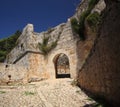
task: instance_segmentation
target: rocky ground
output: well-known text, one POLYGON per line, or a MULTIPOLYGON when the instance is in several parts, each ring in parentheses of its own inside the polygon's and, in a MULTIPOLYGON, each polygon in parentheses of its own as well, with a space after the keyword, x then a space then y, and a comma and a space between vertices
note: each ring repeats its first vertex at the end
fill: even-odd
POLYGON ((39 82, 36 82, 24 85, 5 86, 0 86, 0 107, 88 107, 89 104, 92 104, 96 102, 90 99, 81 89, 76 86, 71 85, 71 84, 73 80, 71 79, 57 79, 55 80, 47 80, 39 82))

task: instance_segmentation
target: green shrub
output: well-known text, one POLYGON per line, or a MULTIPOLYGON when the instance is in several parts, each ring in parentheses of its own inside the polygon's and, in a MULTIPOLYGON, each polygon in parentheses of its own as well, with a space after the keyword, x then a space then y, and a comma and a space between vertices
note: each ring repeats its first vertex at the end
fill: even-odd
POLYGON ((77 86, 78 84, 78 82, 75 78, 71 83, 72 86, 77 86))
POLYGON ((50 36, 47 36, 47 38, 44 34, 43 38, 42 43, 38 43, 38 46, 41 52, 45 55, 46 55, 53 49, 57 46, 57 41, 59 40, 54 41, 50 43, 49 42, 50 36))
POLYGON ((72 30, 76 33, 78 34, 79 32, 79 23, 76 18, 72 18, 71 20, 72 30))
POLYGON ((111 107, 111 106, 107 100, 106 100, 104 96, 100 96, 93 94, 95 95, 93 95, 89 97, 87 97, 89 98, 85 100, 94 101, 96 102, 92 103, 91 107, 111 107))
POLYGON ((89 0, 88 6, 88 10, 92 10, 94 7, 99 1, 100 0, 89 0))
POLYGON ((25 91, 24 93, 26 96, 31 95, 35 95, 37 93, 33 92, 25 91))
POLYGON ((79 35, 82 40, 85 40, 85 34, 84 36, 85 26, 85 21, 87 17, 87 15, 88 17, 94 7, 98 2, 100 0, 89 0, 89 2, 87 10, 83 12, 80 16, 79 21, 79 35))
POLYGON ((11 35, 10 37, 6 38, 0 40, 0 62, 4 62, 5 59, 7 54, 16 46, 16 41, 21 34, 21 32, 20 31, 16 31, 15 34, 11 35))
POLYGON ((0 95, 1 94, 7 93, 4 91, 0 91, 0 95))
POLYGON ((0 50, 0 56, 2 56, 6 55, 6 51, 4 51, 0 50))
POLYGON ((85 34, 84 36, 85 26, 85 21, 87 17, 87 15, 88 17, 94 7, 98 2, 100 0, 90 0, 88 6, 87 10, 83 12, 80 16, 78 22, 75 18, 71 19, 71 23, 73 31, 75 31, 78 35, 79 33, 79 37, 83 40, 85 40, 85 34))
POLYGON ((85 36, 84 33, 85 29, 85 25, 83 24, 85 24, 85 20, 88 15, 89 15, 89 11, 85 10, 87 11, 84 11, 81 15, 79 19, 79 35, 82 40, 85 40, 85 36))
POLYGON ((0 56, 0 62, 4 62, 5 58, 6 58, 5 54, 4 56, 0 56))
POLYGON ((96 30, 97 26, 98 25, 100 21, 100 17, 99 13, 95 12, 93 13, 88 15, 86 19, 87 22, 90 27, 94 30, 96 30))
POLYGON ((83 11, 85 12, 81 13, 79 20, 79 22, 80 24, 84 24, 85 19, 90 13, 90 12, 86 10, 87 11, 83 11))

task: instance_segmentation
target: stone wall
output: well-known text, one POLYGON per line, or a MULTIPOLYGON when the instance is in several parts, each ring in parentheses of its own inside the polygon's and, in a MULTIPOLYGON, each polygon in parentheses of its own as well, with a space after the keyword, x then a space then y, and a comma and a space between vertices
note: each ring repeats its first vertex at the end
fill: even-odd
MULTIPOLYGON (((24 79, 26 82, 30 80, 31 79, 41 79, 52 78, 56 78, 55 73, 56 73, 55 68, 55 64, 54 60, 56 56, 62 53, 66 55, 69 59, 70 67, 70 72, 71 78, 76 78, 77 70, 76 72, 77 63, 76 46, 77 38, 73 35, 70 21, 66 21, 68 22, 59 25, 55 27, 48 30, 49 31, 39 33, 35 33, 33 29, 34 29, 32 24, 28 24, 23 30, 22 35, 18 38, 17 43, 18 43, 16 47, 11 51, 7 57, 6 62, 12 64, 17 65, 15 66, 20 66, 26 70, 26 75, 24 78, 24 79), (58 37, 59 36, 58 42, 56 47, 46 55, 43 55, 41 51, 40 51, 38 47, 38 43, 41 43, 43 37, 45 33, 45 36, 50 36, 50 38, 49 43, 56 40, 58 37)), ((2 68, 1 69, 2 71, 2 68)), ((22 71, 21 72, 22 74, 22 71)))
POLYGON ((65 54, 65 56, 66 54, 69 60, 70 66, 70 73, 72 78, 76 78, 77 70, 76 72, 77 68, 76 70, 77 64, 77 59, 76 48, 76 44, 77 40, 74 36, 72 32, 71 25, 72 24, 68 21, 64 27, 63 32, 62 32, 59 40, 58 43, 57 47, 49 54, 48 61, 48 67, 51 72, 51 76, 52 74, 54 77, 55 73, 54 62, 55 57, 61 53, 65 54))
POLYGON ((22 34, 20 36, 17 41, 17 46, 7 55, 6 62, 9 63, 16 63, 18 59, 19 59, 25 54, 27 53, 25 52, 33 51, 41 53, 41 52, 38 47, 38 43, 41 43, 42 41, 42 39, 45 33, 45 36, 50 36, 50 40, 49 42, 55 41, 57 38, 62 32, 63 28, 65 24, 61 24, 53 28, 52 28, 45 32, 38 33, 34 32, 34 28, 32 24, 28 24, 23 30, 22 34))
POLYGON ((17 60, 21 57, 28 51, 38 51, 36 40, 37 40, 37 36, 33 34, 34 29, 32 24, 29 24, 24 28, 22 33, 18 39, 16 44, 18 45, 7 55, 6 62, 8 63, 12 63, 10 64, 15 63, 16 63, 17 60))
MULTIPOLYGON (((25 70, 25 75, 21 77, 27 82, 35 79, 36 80, 50 78, 55 78, 56 72, 55 67, 56 59, 60 54, 64 54, 68 57, 69 61, 70 71, 70 77, 75 79, 77 77, 79 69, 80 70, 81 69, 85 62, 93 45, 94 41, 96 37, 94 33, 91 33, 90 29, 89 31, 88 32, 86 41, 82 42, 77 34, 73 33, 70 20, 68 18, 68 21, 48 30, 44 32, 38 33, 34 32, 34 28, 32 24, 28 24, 23 30, 22 34, 21 35, 18 39, 17 41, 17 45, 8 55, 6 59, 6 63, 10 64, 14 64, 10 66, 14 66, 14 70, 13 71, 11 70, 13 73, 17 71, 17 68, 19 68, 21 75, 25 70), (54 41, 59 37, 56 47, 46 55, 43 55, 41 51, 39 49, 38 43, 41 43, 43 39, 43 36, 48 36, 50 37, 49 42, 50 43, 54 41)), ((78 17, 83 11, 87 9, 88 5, 88 0, 84 0, 78 7, 76 12, 74 16, 72 17, 78 17)), ((94 11, 98 10, 102 10, 103 8, 101 9, 100 8, 98 9, 99 5, 96 5, 95 9, 94 7, 94 11)), ((0 71, 4 71, 4 67, 0 67, 0 71)), ((7 79, 8 74, 7 73, 5 79, 7 79)), ((99 0, 101 1, 100 4, 101 4, 103 0, 99 0)), ((86 25, 86 29, 89 29, 87 26, 86 25)), ((13 77, 16 78, 16 77, 17 76, 13 77)))
POLYGON ((100 29, 100 33, 99 36, 97 38, 96 42, 95 42, 91 52, 85 63, 83 67, 79 72, 78 80, 81 87, 97 96, 102 96, 116 107, 118 107, 120 104, 120 82, 119 84, 120 78, 120 37, 120 23, 119 18, 120 20, 120 13, 119 15, 120 9, 120 2, 118 2, 110 0, 106 0, 107 6, 105 12, 104 10, 103 21, 100 29))
POLYGON ((21 66, 14 65, 12 64, 13 65, 5 63, 1 63, 0 66, 0 85, 3 84, 8 84, 10 82, 15 82, 13 83, 17 82, 21 82, 24 83, 24 79, 26 75, 27 71, 26 69, 21 66))
POLYGON ((76 49, 77 54, 77 58, 78 60, 77 65, 77 69, 78 73, 81 68, 82 70, 83 65, 86 63, 86 59, 87 59, 94 44, 96 37, 96 32, 93 32, 87 24, 86 25, 86 30, 85 28, 86 34, 86 40, 84 41, 78 41, 77 44, 77 51, 76 49))
POLYGON ((31 80, 32 79, 37 81, 40 80, 44 79, 49 78, 49 74, 46 72, 45 65, 45 60, 43 56, 44 55, 39 54, 41 53, 35 52, 31 51, 33 52, 29 52, 23 57, 18 61, 17 61, 15 65, 22 66, 27 70, 27 73, 25 77, 26 81, 26 82, 31 80))
MULTIPOLYGON (((80 15, 85 11, 87 10, 88 6, 90 0, 82 0, 81 2, 76 9, 76 11, 74 15, 72 16, 78 18, 79 20, 80 15)), ((103 9, 104 11, 105 6, 106 8, 105 1, 103 0, 99 0, 99 2, 97 3, 92 11, 92 13, 95 12, 101 13, 102 11, 103 9)))
POLYGON ((80 4, 77 6, 76 11, 73 17, 79 18, 82 12, 84 12, 86 9, 87 11, 88 5, 89 0, 82 0, 80 4))
MULTIPOLYGON (((90 28, 86 22, 85 23, 85 28, 84 35, 86 39, 87 40, 83 41, 78 40, 77 45, 77 51, 76 49, 77 55, 77 60, 78 58, 77 66, 77 70, 78 72, 81 68, 82 70, 83 65, 85 64, 86 60, 87 59, 94 44, 96 37, 97 33, 90 28)), ((102 11, 105 9, 106 5, 104 1, 105 0, 100 0, 95 6, 91 12, 91 13, 96 12, 98 12, 101 16, 102 11)), ((80 15, 81 13, 82 12, 86 10, 88 6, 89 1, 87 0, 83 0, 81 4, 78 6, 77 11, 75 15, 77 14, 80 15)))

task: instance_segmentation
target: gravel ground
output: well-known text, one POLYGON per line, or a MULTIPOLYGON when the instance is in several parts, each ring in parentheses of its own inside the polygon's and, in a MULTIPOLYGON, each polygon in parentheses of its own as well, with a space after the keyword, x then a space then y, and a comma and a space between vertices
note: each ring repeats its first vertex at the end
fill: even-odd
POLYGON ((95 103, 96 102, 92 100, 89 100, 88 96, 83 92, 82 91, 79 87, 75 86, 72 86, 71 84, 73 80, 66 78, 68 79, 63 79, 49 80, 45 80, 40 82, 36 82, 24 85, 5 86, 0 86, 0 107, 84 107, 89 104, 95 103))

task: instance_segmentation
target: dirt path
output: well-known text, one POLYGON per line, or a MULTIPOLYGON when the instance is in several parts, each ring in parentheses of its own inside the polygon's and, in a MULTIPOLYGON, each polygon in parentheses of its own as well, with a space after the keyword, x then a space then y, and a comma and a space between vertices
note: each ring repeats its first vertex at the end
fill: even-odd
POLYGON ((87 95, 82 92, 80 88, 71 85, 72 79, 58 79, 56 80, 47 80, 39 82, 29 84, 25 85, 11 86, 0 86, 0 107, 83 107, 87 104, 95 103, 93 102, 95 101, 90 101, 87 95))

